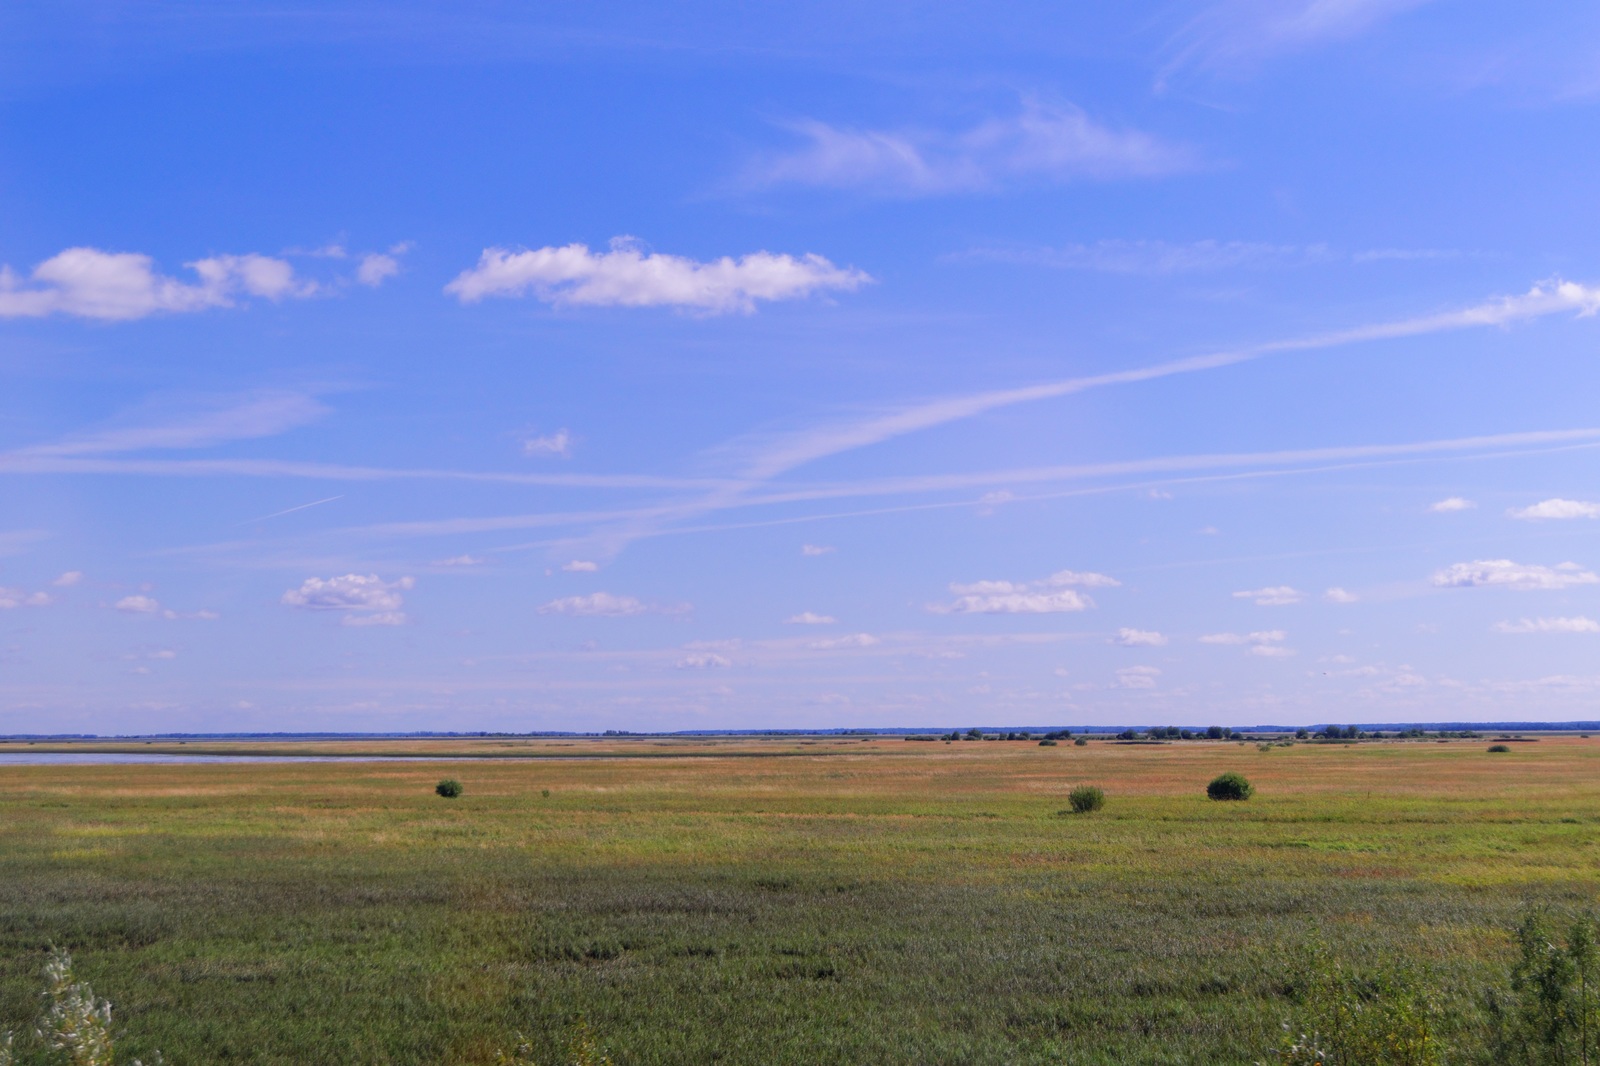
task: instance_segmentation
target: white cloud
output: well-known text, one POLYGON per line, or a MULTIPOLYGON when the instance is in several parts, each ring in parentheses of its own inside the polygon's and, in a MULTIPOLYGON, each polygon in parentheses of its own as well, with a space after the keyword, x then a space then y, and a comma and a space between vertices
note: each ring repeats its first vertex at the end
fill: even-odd
POLYGON ((989 119, 961 132, 921 130, 888 131, 845 129, 810 119, 789 126, 806 143, 796 151, 759 160, 743 174, 746 186, 795 185, 860 189, 880 194, 918 196, 992 191, 1016 182, 1155 177, 1194 168, 1196 160, 1192 151, 1138 130, 1114 129, 1097 123, 1076 106, 1028 99, 1015 115, 989 119))
POLYGON ((1498 559, 1458 563, 1435 573, 1431 581, 1435 587, 1502 587, 1520 590, 1558 590, 1573 586, 1600 583, 1600 577, 1571 562, 1560 564, 1553 568, 1537 565, 1518 564, 1510 560, 1498 559))
POLYGON ((1050 587, 1074 586, 1103 588, 1120 587, 1121 582, 1107 575, 1094 572, 1078 572, 1070 570, 1060 570, 1037 584, 1050 587))
POLYGON ((595 562, 584 560, 573 560, 562 565, 561 569, 563 572, 576 573, 588 573, 597 572, 599 568, 595 562))
POLYGON ((929 605, 927 609, 935 613, 1036 614, 1081 611, 1094 606, 1093 599, 1071 587, 1117 587, 1121 582, 1104 574, 1063 570, 1036 582, 986 581, 968 583, 953 583, 948 587, 958 598, 950 604, 929 605))
POLYGON ((143 595, 129 595, 119 600, 113 605, 114 609, 128 613, 147 614, 160 613, 161 607, 157 600, 143 595))
POLYGON ((865 632, 851 635, 814 641, 808 644, 810 648, 818 650, 829 650, 843 648, 863 648, 875 646, 880 643, 880 639, 865 632))
POLYGON ((731 667, 731 660, 721 655, 709 653, 692 654, 679 659, 675 665, 679 669, 702 669, 725 668, 731 667))
MULTIPOLYGON (((1030 592, 1025 585, 1012 586, 1017 591, 1001 591, 973 592, 961 595, 949 605, 930 605, 928 610, 939 613, 1032 614, 1073 612, 1087 609, 1093 605, 1092 600, 1070 589, 1030 592)), ((1011 586, 1008 582, 983 582, 976 586, 951 585, 952 591, 981 587, 1011 586)))
POLYGON ((728 256, 708 263, 661 253, 646 253, 631 238, 616 238, 607 252, 595 253, 582 243, 514 252, 500 248, 485 249, 477 266, 461 274, 445 288, 463 303, 474 303, 488 296, 521 296, 531 291, 547 303, 567 305, 687 308, 710 314, 754 311, 757 301, 792 300, 828 290, 851 291, 874 280, 855 268, 840 268, 821 256, 809 254, 799 258, 760 251, 735 259, 728 256))
POLYGON ((1600 504, 1559 498, 1552 498, 1522 509, 1512 509, 1507 513, 1513 518, 1525 520, 1557 520, 1583 518, 1600 518, 1600 504))
POLYGON ((1168 644, 1168 638, 1159 632, 1124 627, 1119 629, 1116 636, 1112 638, 1111 642, 1124 647, 1151 647, 1162 646, 1168 644))
POLYGON ((786 624, 814 625, 835 624, 838 620, 831 616, 814 613, 810 611, 806 611, 788 618, 786 624))
POLYGON ((1462 497, 1456 496, 1440 500, 1430 505, 1429 510, 1435 513, 1453 513, 1475 508, 1477 503, 1462 497))
POLYGON ((1277 658, 1294 656, 1296 652, 1292 649, 1273 644, 1256 644, 1249 649, 1249 654, 1264 657, 1273 657, 1277 658))
POLYGON ((994 514, 997 507, 1015 499, 1015 494, 1008 490, 999 490, 983 494, 978 501, 979 507, 977 513, 981 516, 989 516, 994 514))
POLYGON ((24 607, 41 607, 50 605, 53 601, 49 594, 42 592, 29 593, 21 589, 0 587, 0 610, 24 607))
POLYGON ((307 610, 351 612, 340 621, 343 626, 402 625, 406 620, 401 592, 414 587, 414 579, 408 576, 387 583, 375 575, 361 575, 353 573, 324 579, 314 577, 306 579, 299 588, 286 591, 280 599, 281 604, 307 610))
POLYGON ((573 439, 568 429, 562 428, 550 434, 523 439, 523 455, 531 457, 545 457, 568 458, 572 453, 573 439))
POLYGON ((1275 586, 1252 590, 1237 591, 1232 594, 1234 598, 1252 600, 1257 606, 1278 606, 1299 603, 1303 598, 1303 593, 1289 586, 1275 586))
POLYGON ((1331 603, 1342 604, 1350 604, 1358 601, 1359 597, 1341 587, 1329 587, 1324 594, 1324 599, 1331 603))
POLYGON ((388 278, 398 275, 401 269, 400 259, 411 247, 409 242, 402 242, 391 247, 387 253, 370 253, 363 256, 358 264, 355 277, 360 284, 378 288, 388 278))
POLYGON ((1198 639, 1201 643, 1217 645, 1238 645, 1251 644, 1259 646, 1282 642, 1286 639, 1286 632, 1279 630, 1259 631, 1244 634, 1226 632, 1203 635, 1198 639))
POLYGON ((71 587, 79 583, 84 575, 81 571, 69 571, 62 574, 51 583, 57 587, 71 587))
POLYGON ((1524 618, 1516 622, 1502 621, 1494 627, 1496 631, 1509 634, 1555 633, 1600 633, 1600 623, 1585 616, 1528 619, 1524 618))
POLYGON ((832 553, 837 550, 834 546, 816 545, 807 543, 801 546, 801 554, 806 557, 817 557, 832 553))
POLYGON ((150 256, 134 253, 111 253, 88 247, 69 248, 37 265, 26 282, 9 267, 0 267, 0 317, 41 317, 59 313, 110 321, 139 319, 156 313, 180 313, 232 306, 241 297, 261 297, 273 300, 314 295, 318 286, 296 277, 292 266, 285 260, 253 254, 214 256, 185 264, 199 277, 195 284, 157 274, 150 256))
POLYGON ((621 617, 638 615, 648 613, 652 609, 636 598, 616 595, 605 592, 598 592, 587 595, 567 597, 551 601, 538 608, 539 614, 561 614, 578 616, 621 617))
POLYGON ((1146 666, 1136 666, 1119 669, 1116 672, 1119 684, 1124 688, 1135 689, 1146 689, 1155 688, 1157 683, 1156 679, 1162 672, 1157 668, 1146 666))
POLYGON ((489 561, 486 557, 464 554, 436 561, 433 565, 451 567, 474 567, 486 565, 489 561))

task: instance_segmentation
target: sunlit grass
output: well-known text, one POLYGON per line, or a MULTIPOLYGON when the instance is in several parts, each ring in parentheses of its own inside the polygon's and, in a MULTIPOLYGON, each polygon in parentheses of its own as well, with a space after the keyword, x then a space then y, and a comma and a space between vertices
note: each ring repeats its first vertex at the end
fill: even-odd
POLYGON ((0 891, 6 952, 0 979, 0 1030, 31 1017, 46 945, 72 949, 80 972, 116 1005, 130 1055, 161 1047, 171 1062, 489 1062, 521 1032, 551 1061, 565 1049, 573 1015, 586 1015, 619 1063, 1253 1062, 1278 1040, 1288 956, 1312 935, 1355 957, 1397 950, 1439 970, 1446 988, 1467 989, 1497 974, 1524 901, 1590 899, 1600 874, 1600 742, 1548 739, 1496 756, 1474 741, 1271 748, 1213 742, 1144 747, 742 738, 711 741, 465 741, 471 751, 528 753, 735 754, 730 758, 6 767, 0 791, 0 891), (1224 769, 1242 771, 1257 788, 1247 803, 1209 802, 1204 785, 1224 769), (1108 803, 1090 818, 1062 816, 1068 789, 1085 782, 1104 788, 1108 803), (433 794, 443 775, 466 785, 455 801, 433 794))

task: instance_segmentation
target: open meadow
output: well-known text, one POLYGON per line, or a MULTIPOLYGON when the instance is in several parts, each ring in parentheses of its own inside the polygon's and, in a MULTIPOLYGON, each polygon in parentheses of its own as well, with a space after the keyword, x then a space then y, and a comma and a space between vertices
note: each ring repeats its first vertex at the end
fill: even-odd
POLYGON ((1355 962, 1397 955, 1425 969, 1442 992, 1446 1035, 1471 1029, 1477 992, 1504 979, 1514 925, 1528 905, 1587 906, 1600 882, 1600 740, 1548 737, 1491 755, 1484 740, 1273 746, 1219 742, 1143 745, 778 738, 273 744, 273 750, 454 752, 450 760, 172 764, 0 766, 0 1028, 24 1028, 38 1012, 39 969, 51 944, 72 950, 81 975, 114 1004, 128 1057, 161 1048, 169 1063, 490 1063, 523 1032, 544 1060, 559 1062, 574 1016, 585 1016, 619 1063, 1248 1063, 1267 1059, 1289 1014, 1295 960, 1312 940, 1355 962), (1209 802, 1204 784, 1222 770, 1242 771, 1258 789, 1248 803, 1209 802), (1081 783, 1105 789, 1103 811, 1067 814, 1066 792, 1081 783), (433 794, 444 776, 465 783, 458 800, 433 794))

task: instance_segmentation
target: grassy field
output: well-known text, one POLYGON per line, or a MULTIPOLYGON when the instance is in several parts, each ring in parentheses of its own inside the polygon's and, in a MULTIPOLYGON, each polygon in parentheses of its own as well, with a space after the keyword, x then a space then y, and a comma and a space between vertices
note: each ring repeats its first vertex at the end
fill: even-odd
POLYGON ((610 758, 318 763, 0 767, 0 1027, 23 1027, 38 1011, 39 968, 51 943, 72 949, 81 975, 116 1004, 128 1056, 162 1048, 169 1063, 487 1063, 521 1031, 556 1062, 574 1014, 584 1014, 621 1064, 1248 1063, 1266 1058, 1291 1007, 1286 994, 1300 947, 1314 937, 1352 960, 1397 952, 1427 967, 1466 1026, 1470 996, 1503 972, 1510 928, 1529 902, 1588 905, 1600 880, 1600 741, 1553 737, 1489 755, 1486 740, 1257 747, 1204 742, 1146 746, 787 739, 405 742, 405 750, 610 758), (1227 768, 1248 774, 1258 795, 1243 805, 1207 801, 1204 783, 1227 768), (1095 815, 1063 815, 1067 790, 1083 782, 1104 788, 1108 804, 1095 815), (448 775, 466 783, 460 800, 436 798, 432 784, 448 775))

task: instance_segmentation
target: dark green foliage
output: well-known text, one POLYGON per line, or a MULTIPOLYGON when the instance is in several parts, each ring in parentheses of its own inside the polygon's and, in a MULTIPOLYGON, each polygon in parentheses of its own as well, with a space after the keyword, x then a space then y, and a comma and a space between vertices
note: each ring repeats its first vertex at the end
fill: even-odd
POLYGON ((458 780, 447 778, 439 782, 435 787, 436 794, 442 797, 451 799, 459 797, 463 791, 463 786, 458 780))
POLYGON ((1574 919, 1561 930, 1546 913, 1532 912, 1525 918, 1516 935, 1520 956, 1513 969, 1508 997, 1489 999, 1489 1011, 1495 1027, 1495 1062, 1523 1066, 1559 1066, 1600 1063, 1600 955, 1595 918, 1590 914, 1574 919))
POLYGON ((1039 746, 1058 746, 1058 741, 1051 739, 1043 739, 1038 742, 1039 746))
POLYGON ((1491 753, 1509 753, 1512 749, 1506 744, 1497 743, 1489 746, 1486 750, 1491 753))
POLYGON ((1296 739, 1304 740, 1309 738, 1310 734, 1308 730, 1302 727, 1297 729, 1294 734, 1296 739))
POLYGON ((1254 794, 1253 786, 1239 773, 1232 771, 1221 773, 1207 785, 1207 796, 1213 800, 1223 800, 1240 801, 1247 800, 1254 794))
POLYGON ((1116 735, 1117 739, 1122 740, 1137 740, 1139 736, 1138 732, 1132 729, 1128 729, 1121 732, 1116 735))
POLYGON ((1103 791, 1096 786, 1082 785, 1072 789, 1068 797, 1070 805, 1074 813, 1083 814, 1100 810, 1104 805, 1105 799, 1103 791))
POLYGON ((1079 737, 1074 740, 1074 745, 1081 747, 1087 746, 1088 742, 1087 738, 1079 737))

